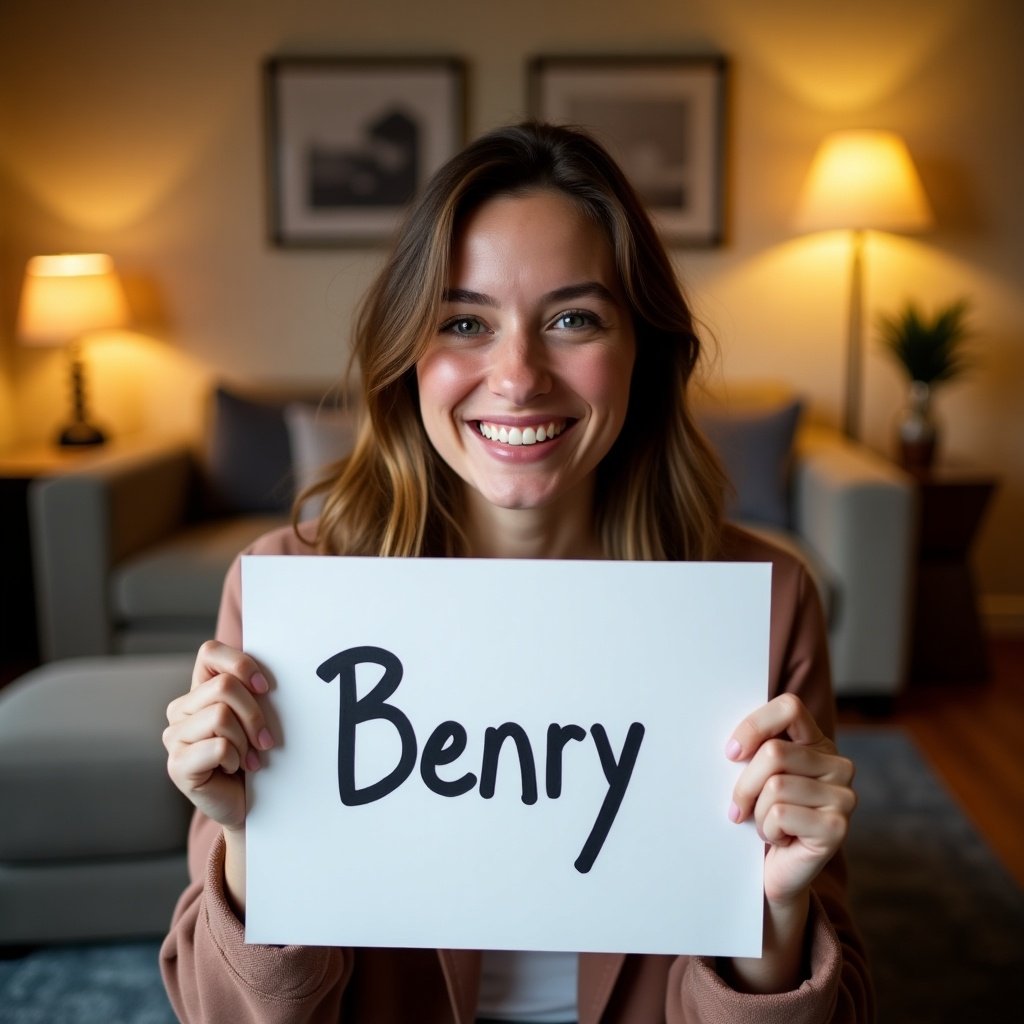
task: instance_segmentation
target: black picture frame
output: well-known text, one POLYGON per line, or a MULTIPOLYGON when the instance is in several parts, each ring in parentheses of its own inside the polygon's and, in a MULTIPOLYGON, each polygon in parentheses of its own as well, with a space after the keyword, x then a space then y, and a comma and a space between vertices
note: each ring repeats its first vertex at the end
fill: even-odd
POLYGON ((383 243, 392 236, 404 211, 432 174, 464 144, 466 131, 466 70, 463 60, 449 56, 380 57, 296 56, 268 57, 263 66, 269 239, 278 247, 338 247, 383 243))
POLYGON ((536 119, 586 128, 608 148, 636 188, 666 243, 690 247, 715 247, 724 242, 725 194, 724 168, 727 59, 722 54, 705 55, 610 56, 546 55, 531 58, 528 67, 528 111, 536 119))

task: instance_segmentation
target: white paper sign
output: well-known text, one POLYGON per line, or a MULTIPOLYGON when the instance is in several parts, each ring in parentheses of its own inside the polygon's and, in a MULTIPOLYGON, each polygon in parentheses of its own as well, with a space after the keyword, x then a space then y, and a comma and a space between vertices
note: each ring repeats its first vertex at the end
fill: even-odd
POLYGON ((758 564, 299 557, 246 557, 242 564, 245 649, 265 667, 271 686, 268 703, 278 744, 248 781, 246 935, 250 943, 551 950, 759 956, 761 951, 763 846, 751 824, 733 825, 726 814, 740 767, 726 760, 724 746, 738 722, 766 700, 771 566, 758 564))

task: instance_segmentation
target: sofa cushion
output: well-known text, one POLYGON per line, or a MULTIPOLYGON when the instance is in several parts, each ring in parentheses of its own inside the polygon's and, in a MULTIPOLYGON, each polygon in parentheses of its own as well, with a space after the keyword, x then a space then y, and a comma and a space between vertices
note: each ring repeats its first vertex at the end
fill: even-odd
POLYGON ((191 807, 166 776, 166 755, 160 741, 168 702, 188 690, 193 658, 179 655, 154 658, 86 658, 55 662, 31 671, 0 692, 0 862, 45 861, 163 854, 184 849, 191 807))
POLYGON ((789 399, 781 403, 760 407, 714 405, 702 406, 697 413, 698 423, 722 461, 733 489, 727 499, 726 513, 731 520, 758 523, 783 529, 791 526, 789 491, 789 474, 792 460, 793 442, 803 404, 798 399, 789 399))
POLYGON ((209 621, 211 635, 218 609, 225 575, 236 555, 260 535, 287 522, 287 516, 252 515, 208 521, 177 533, 167 541, 147 549, 117 566, 111 574, 111 600, 116 624, 150 620, 209 621))

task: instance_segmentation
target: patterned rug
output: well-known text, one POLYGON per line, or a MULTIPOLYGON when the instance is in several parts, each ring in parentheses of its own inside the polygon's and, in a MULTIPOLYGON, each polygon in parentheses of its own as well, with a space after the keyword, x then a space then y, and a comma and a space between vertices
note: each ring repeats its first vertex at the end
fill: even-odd
POLYGON ((18 959, 0 960, 0 1023, 5 1024, 175 1024, 176 1018, 165 995, 157 965, 159 941, 134 943, 52 947, 38 950, 18 959))
POLYGON ((848 730, 841 736, 840 747, 857 765, 856 787, 860 799, 847 845, 850 868, 850 893, 857 920, 869 950, 878 998, 880 1024, 948 1024, 1016 1018, 1024 999, 1024 895, 910 741, 900 730, 848 730))
MULTIPOLYGON (((939 1024, 1011 1019, 1024 1003, 1024 894, 1010 878, 905 735, 895 730, 850 730, 842 734, 841 749, 858 763, 857 784, 860 800, 848 846, 851 871, 851 899, 872 958, 882 1024, 939 1024)), ((16 959, 0 960, 0 1024, 173 1024, 174 1018, 164 994, 156 964, 158 942, 46 948, 16 959)))

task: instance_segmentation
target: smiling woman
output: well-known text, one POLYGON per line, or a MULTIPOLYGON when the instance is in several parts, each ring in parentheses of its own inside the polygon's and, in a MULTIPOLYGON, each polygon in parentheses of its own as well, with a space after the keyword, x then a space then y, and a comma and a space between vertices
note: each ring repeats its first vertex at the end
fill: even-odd
MULTIPOLYGON (((852 1022, 871 1018, 872 1000, 862 951, 847 909, 840 849, 854 805, 851 763, 836 753, 826 640, 815 588, 798 560, 723 523, 723 473, 691 417, 688 388, 701 346, 670 262, 632 187, 605 151, 583 132, 528 123, 493 132, 470 145, 438 172, 412 211, 360 313, 353 344, 367 412, 353 453, 310 490, 324 499, 320 520, 266 535, 245 554, 754 561, 772 563, 768 702, 737 724, 721 755, 737 765, 737 781, 723 819, 754 824, 765 845, 763 956, 757 959, 598 953, 246 946, 245 775, 274 764, 273 693, 260 665, 242 650, 239 562, 227 577, 216 638, 199 649, 190 692, 171 703, 164 737, 170 776, 197 808, 190 843, 191 884, 179 903, 162 955, 164 978, 181 1020, 410 1021, 603 1022, 798 1019, 852 1022)), ((609 793, 575 868, 588 877, 640 750, 644 727, 637 722, 617 751, 599 724, 590 728, 609 793)), ((339 792, 355 801, 354 729, 362 719, 348 649, 320 668, 348 693, 339 728, 339 792)), ((480 795, 490 793, 500 747, 510 738, 520 752, 524 803, 536 802, 538 786, 529 737, 515 722, 495 725, 480 772, 480 795)), ((446 794, 449 786, 434 770, 456 759, 465 729, 447 720, 425 741, 420 777, 446 794)), ((544 793, 555 799, 559 744, 585 737, 584 726, 551 723, 544 793)), ((413 738, 394 704, 374 705, 404 735, 402 772, 413 772, 413 738)), ((529 667, 529 643, 513 635, 510 650, 529 667)), ((467 772, 456 787, 476 785, 467 772)))
MULTIPOLYGON (((722 518, 722 473, 681 398, 700 357, 700 343, 668 257, 634 190, 605 151, 582 133, 530 125, 493 133, 478 140, 441 169, 413 210, 382 273, 363 301, 352 353, 366 391, 368 437, 338 478, 320 482, 325 504, 316 543, 319 550, 381 555, 466 555, 474 551, 467 505, 482 494, 462 473, 468 470, 467 437, 459 437, 460 461, 456 467, 439 448, 434 411, 425 400, 423 384, 437 366, 447 390, 453 387, 451 353, 457 349, 462 368, 489 360, 488 381, 460 411, 467 434, 474 418, 490 432, 546 428, 554 421, 564 463, 532 449, 534 481, 551 465, 550 496, 567 497, 572 483, 593 495, 586 550, 593 555, 595 532, 604 556, 634 558, 708 558, 718 550, 722 518), (496 376, 506 376, 504 397, 480 402, 481 389, 493 388, 496 376), (551 389, 546 397, 510 394, 508 388, 551 389), (594 411, 587 410, 589 396, 599 400, 594 411), (587 459, 606 444, 602 457, 587 459)), ((569 552, 561 546, 543 549, 546 557, 569 552)), ((544 501, 542 486, 533 504, 537 510, 544 501)), ((487 435, 477 426, 475 444, 487 435)), ((457 441, 453 426, 445 444, 457 441)), ((531 466, 524 451, 514 456, 531 466)))

